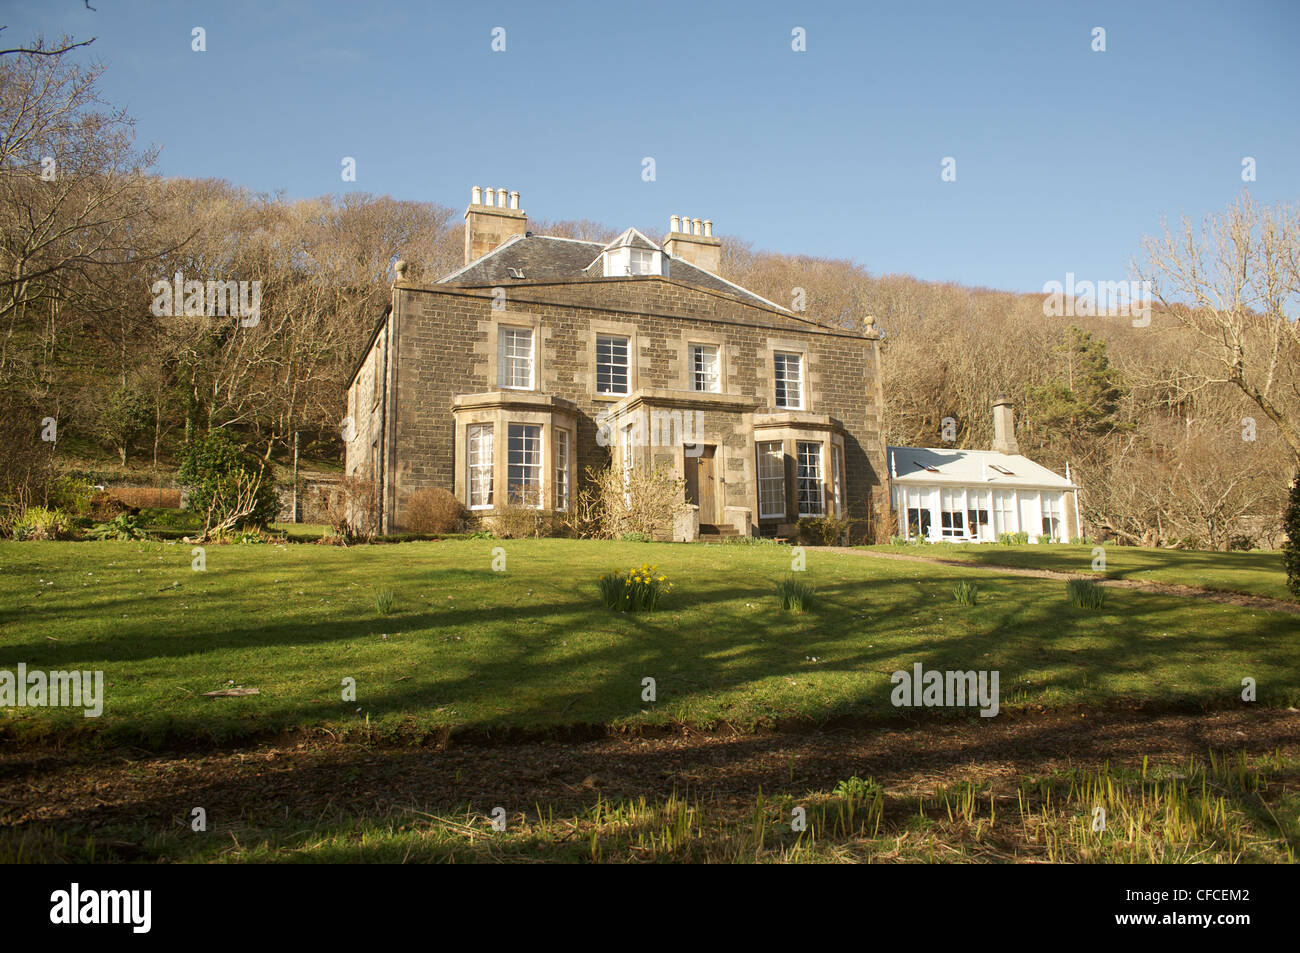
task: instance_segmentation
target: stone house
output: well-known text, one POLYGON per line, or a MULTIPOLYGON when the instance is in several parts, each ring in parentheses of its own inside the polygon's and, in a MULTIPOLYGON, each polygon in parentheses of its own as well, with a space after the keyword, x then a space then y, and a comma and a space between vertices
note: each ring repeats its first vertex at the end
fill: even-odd
POLYGON ((570 507, 590 468, 665 465, 684 481, 689 517, 672 530, 675 539, 736 534, 790 535, 799 519, 841 514, 865 520, 888 500, 881 418, 880 338, 869 321, 859 329, 832 326, 754 294, 720 276, 721 247, 710 222, 671 216, 669 235, 659 244, 630 228, 608 244, 532 234, 516 193, 475 187, 465 215, 465 266, 430 285, 406 280, 401 262, 390 299, 350 383, 347 396, 346 472, 376 481, 381 531, 402 531, 411 494, 429 486, 447 488, 473 513, 486 517, 509 501, 561 513, 570 507))

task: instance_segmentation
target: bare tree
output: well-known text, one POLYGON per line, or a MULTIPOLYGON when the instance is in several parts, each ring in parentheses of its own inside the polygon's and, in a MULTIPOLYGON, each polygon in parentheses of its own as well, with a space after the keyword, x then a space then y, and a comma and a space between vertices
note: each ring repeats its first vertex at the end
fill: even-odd
POLYGON ((1190 369, 1182 382, 1188 392, 1225 384, 1238 388, 1278 429, 1296 461, 1300 463, 1300 302, 1300 213, 1290 206, 1259 207, 1245 194, 1222 214, 1208 216, 1199 229, 1185 216, 1176 234, 1167 228, 1162 236, 1144 239, 1145 262, 1138 268, 1141 278, 1151 282, 1153 295, 1197 340, 1201 366, 1190 369))

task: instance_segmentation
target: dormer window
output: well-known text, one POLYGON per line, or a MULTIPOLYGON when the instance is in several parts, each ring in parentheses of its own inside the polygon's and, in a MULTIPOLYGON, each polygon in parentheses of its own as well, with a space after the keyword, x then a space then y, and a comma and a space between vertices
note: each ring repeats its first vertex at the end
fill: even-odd
POLYGON ((601 270, 605 277, 664 275, 665 257, 660 248, 635 229, 629 229, 602 249, 599 259, 602 263, 601 270))

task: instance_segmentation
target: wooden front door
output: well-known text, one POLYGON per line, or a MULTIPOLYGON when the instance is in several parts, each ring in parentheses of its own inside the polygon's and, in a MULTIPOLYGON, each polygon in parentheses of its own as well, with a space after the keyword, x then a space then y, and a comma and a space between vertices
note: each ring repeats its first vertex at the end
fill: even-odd
POLYGON ((716 504, 717 499, 715 466, 716 446, 703 446, 699 457, 685 456, 686 501, 699 507, 699 521, 703 524, 715 524, 717 519, 716 504))

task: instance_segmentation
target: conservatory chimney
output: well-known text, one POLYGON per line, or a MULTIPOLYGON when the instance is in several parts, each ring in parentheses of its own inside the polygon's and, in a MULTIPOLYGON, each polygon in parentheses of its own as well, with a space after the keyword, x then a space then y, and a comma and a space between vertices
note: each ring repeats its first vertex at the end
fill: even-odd
POLYGON ((1014 415, 1010 398, 1003 396, 998 396, 993 403, 994 440, 991 448, 996 452, 1013 455, 1019 455, 1019 450, 1015 432, 1014 415))

